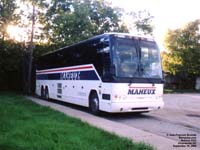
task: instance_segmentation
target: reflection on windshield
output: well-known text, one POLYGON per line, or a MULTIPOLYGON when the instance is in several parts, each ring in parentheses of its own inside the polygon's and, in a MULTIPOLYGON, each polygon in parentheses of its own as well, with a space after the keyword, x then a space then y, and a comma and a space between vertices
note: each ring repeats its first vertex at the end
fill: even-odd
POLYGON ((122 39, 119 38, 116 43, 115 48, 113 61, 115 65, 116 71, 116 76, 121 77, 130 77, 137 76, 138 74, 138 55, 134 42, 132 40, 128 40, 122 39))
POLYGON ((151 78, 161 78, 162 76, 161 63, 159 51, 154 43, 150 42, 146 42, 144 41, 140 43, 141 55, 140 61, 141 63, 142 77, 151 78))
POLYGON ((115 66, 116 72, 116 76, 119 77, 125 77, 152 78, 161 78, 162 76, 161 64, 159 51, 157 48, 156 44, 153 42, 145 41, 139 42, 139 48, 138 46, 134 40, 121 38, 117 38, 115 44, 113 54, 113 63, 115 66))

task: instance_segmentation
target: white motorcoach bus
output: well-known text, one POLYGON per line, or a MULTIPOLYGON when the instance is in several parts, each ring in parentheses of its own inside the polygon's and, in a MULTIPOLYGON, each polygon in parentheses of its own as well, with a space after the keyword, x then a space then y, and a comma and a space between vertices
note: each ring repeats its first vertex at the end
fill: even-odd
POLYGON ((54 99, 87 107, 89 107, 92 113, 97 114, 101 111, 109 112, 113 113, 118 112, 148 112, 152 110, 158 110, 164 106, 163 99, 163 79, 161 63, 160 52, 154 40, 142 37, 134 36, 129 34, 117 33, 107 33, 89 39, 70 46, 68 46, 42 56, 37 60, 36 79, 36 94, 46 99, 54 99))

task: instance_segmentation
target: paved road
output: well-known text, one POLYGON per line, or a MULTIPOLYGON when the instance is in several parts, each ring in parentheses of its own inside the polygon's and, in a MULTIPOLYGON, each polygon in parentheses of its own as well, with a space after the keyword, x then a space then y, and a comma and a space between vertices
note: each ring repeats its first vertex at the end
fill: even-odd
POLYGON ((198 149, 200 149, 200 94, 165 94, 164 97, 165 106, 164 109, 157 111, 139 115, 129 114, 120 114, 114 115, 110 115, 106 117, 107 119, 122 123, 127 125, 130 126, 149 132, 171 139, 180 141, 180 136, 184 135, 184 138, 187 137, 186 134, 191 134, 187 136, 191 139, 189 140, 196 138, 197 144, 198 149))

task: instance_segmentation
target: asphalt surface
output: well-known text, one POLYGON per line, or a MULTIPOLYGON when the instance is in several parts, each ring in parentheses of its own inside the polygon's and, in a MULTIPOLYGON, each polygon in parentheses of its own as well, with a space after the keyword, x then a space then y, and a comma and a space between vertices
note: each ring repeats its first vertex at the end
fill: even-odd
POLYGON ((97 117, 90 114, 86 108, 81 107, 74 105, 56 101, 44 101, 39 99, 28 97, 37 103, 43 105, 48 106, 52 108, 63 112, 68 115, 78 118, 91 124, 98 127, 110 132, 113 132, 121 136, 125 136, 138 142, 141 141, 148 143, 152 145, 157 149, 162 149, 169 150, 173 149, 182 150, 200 150, 200 94, 165 94, 164 97, 165 106, 164 109, 157 111, 144 114, 127 113, 123 114, 111 114, 103 113, 102 117, 97 117))
MULTIPOLYGON (((144 114, 136 115, 132 113, 130 114, 118 114, 114 116, 114 117, 110 115, 106 117, 105 118, 131 126, 141 130, 145 131, 161 136, 171 139, 180 141, 180 135, 186 136, 184 135, 187 134, 189 135, 187 136, 190 140, 196 138, 196 140, 192 140, 192 142, 196 143, 196 149, 200 149, 200 94, 165 94, 164 97, 165 107, 161 110, 144 114)), ((184 149, 190 149, 188 147, 184 149)), ((191 143, 190 146, 192 145, 191 143)))

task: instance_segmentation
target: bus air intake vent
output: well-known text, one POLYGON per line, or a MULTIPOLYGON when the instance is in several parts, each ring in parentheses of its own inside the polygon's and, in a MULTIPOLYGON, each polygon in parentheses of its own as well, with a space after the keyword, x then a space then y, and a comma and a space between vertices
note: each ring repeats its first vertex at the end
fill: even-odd
POLYGON ((132 110, 148 110, 148 107, 141 107, 139 108, 132 108, 132 110))

